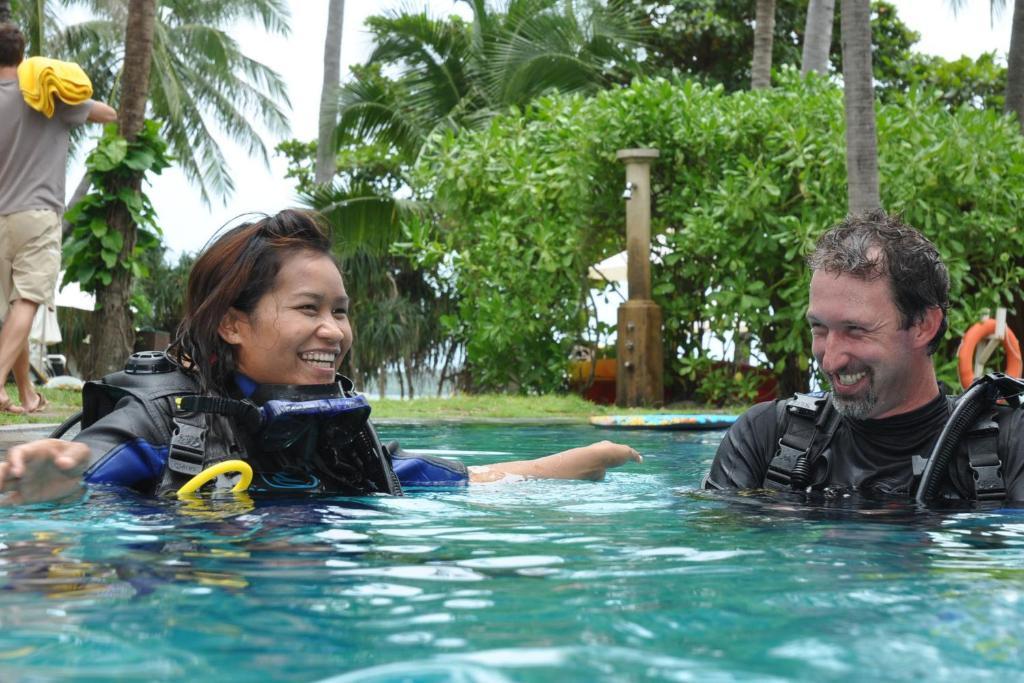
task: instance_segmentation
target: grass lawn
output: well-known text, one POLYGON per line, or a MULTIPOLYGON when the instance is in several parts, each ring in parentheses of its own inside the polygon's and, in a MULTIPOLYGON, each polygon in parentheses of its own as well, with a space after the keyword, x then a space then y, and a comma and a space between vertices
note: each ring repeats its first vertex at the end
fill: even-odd
MULTIPOLYGON (((459 420, 490 419, 566 418, 584 421, 591 415, 636 414, 667 412, 736 413, 744 408, 723 409, 692 404, 672 404, 660 410, 643 408, 625 409, 593 404, 576 395, 525 396, 503 395, 461 395, 448 398, 419 398, 413 401, 390 399, 381 400, 368 395, 373 417, 380 419, 411 419, 418 420, 441 419, 459 420)), ((42 389, 49 402, 48 410, 26 416, 0 412, 0 425, 35 423, 59 423, 81 408, 81 392, 65 390, 42 389)), ((17 388, 10 383, 6 388, 10 396, 17 397, 17 388)))
MULTIPOLYGON (((0 412, 0 425, 10 425, 34 423, 59 423, 80 409, 81 405, 81 392, 69 390, 47 389, 42 389, 41 392, 49 402, 47 409, 42 412, 25 415, 0 412)), ((16 384, 11 383, 6 386, 7 393, 14 400, 15 404, 19 404, 16 384)))

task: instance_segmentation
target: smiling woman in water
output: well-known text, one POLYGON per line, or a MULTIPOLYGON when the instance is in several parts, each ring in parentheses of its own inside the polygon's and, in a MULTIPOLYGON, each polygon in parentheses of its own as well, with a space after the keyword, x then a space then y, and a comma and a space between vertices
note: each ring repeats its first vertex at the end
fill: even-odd
MULTIPOLYGON (((335 370, 353 343, 344 279, 330 253, 330 234, 314 215, 288 209, 272 217, 233 228, 212 242, 198 259, 190 276, 183 322, 166 355, 153 353, 133 358, 125 371, 88 384, 83 394, 83 429, 73 441, 47 439, 12 448, 7 462, 0 465, 0 487, 9 492, 8 503, 50 500, 74 493, 82 482, 116 485, 152 495, 172 494, 197 473, 227 461, 242 461, 253 474, 251 490, 258 493, 321 494, 401 493, 403 486, 458 485, 518 478, 602 479, 606 469, 642 459, 632 448, 604 441, 536 459, 469 468, 456 461, 405 454, 394 444, 382 445, 368 420, 369 406, 335 370)), ((238 477, 217 476, 214 486, 236 486, 238 477)))

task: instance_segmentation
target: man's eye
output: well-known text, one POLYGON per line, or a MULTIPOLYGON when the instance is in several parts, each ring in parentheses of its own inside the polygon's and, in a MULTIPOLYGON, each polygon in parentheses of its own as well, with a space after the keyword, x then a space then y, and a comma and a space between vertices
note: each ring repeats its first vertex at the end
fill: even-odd
POLYGON ((335 317, 342 318, 347 317, 347 309, 338 308, 340 309, 334 309, 333 314, 335 317))

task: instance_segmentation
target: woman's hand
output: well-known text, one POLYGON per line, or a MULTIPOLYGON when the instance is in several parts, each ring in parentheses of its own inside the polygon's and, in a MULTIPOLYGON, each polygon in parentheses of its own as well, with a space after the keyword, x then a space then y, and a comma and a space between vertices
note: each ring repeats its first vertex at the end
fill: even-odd
POLYGON ((10 448, 6 461, 0 464, 0 492, 7 493, 0 501, 0 505, 13 505, 58 500, 80 491, 83 485, 82 476, 90 460, 90 448, 82 443, 52 439, 42 439, 10 448))
POLYGON ((499 480, 508 475, 516 475, 531 478, 583 479, 596 481, 603 479, 607 469, 619 466, 629 461, 642 462, 642 456, 631 447, 607 441, 602 441, 587 446, 572 449, 533 460, 498 463, 487 466, 472 466, 468 468, 471 483, 485 483, 499 480))

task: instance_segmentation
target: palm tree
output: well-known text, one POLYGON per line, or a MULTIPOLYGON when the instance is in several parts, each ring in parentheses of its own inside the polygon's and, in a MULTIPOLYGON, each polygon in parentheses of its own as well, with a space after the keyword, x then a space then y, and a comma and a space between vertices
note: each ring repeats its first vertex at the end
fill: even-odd
POLYGON ((26 0, 28 1, 13 4, 9 1, 0 3, 0 21, 17 21, 20 25, 27 40, 26 51, 29 57, 43 55, 46 45, 46 28, 54 23, 54 18, 46 0, 26 0), (7 19, 1 18, 6 13, 7 19))
MULTIPOLYGON (((1007 63, 1007 84, 1005 94, 1004 113, 1014 112, 1017 116, 1022 132, 1024 132, 1024 0, 1015 0, 1011 28, 1010 42, 1007 63)), ((990 0, 990 16, 993 23, 995 18, 1005 7, 1006 0, 990 0)), ((963 5, 964 0, 947 0, 954 13, 958 12, 963 5)))
MULTIPOLYGON (((230 173, 212 130, 217 129, 267 163, 268 153, 255 127, 260 126, 276 134, 287 130, 287 120, 280 106, 287 104, 286 88, 278 73, 243 54, 237 43, 226 34, 225 28, 243 20, 258 21, 270 32, 285 34, 288 30, 286 0, 210 0, 198 3, 187 0, 159 0, 154 40, 154 66, 162 78, 151 79, 150 112, 162 123, 162 133, 187 178, 197 185, 204 200, 228 196, 234 187, 230 173)), ((124 44, 123 39, 128 6, 125 0, 60 0, 64 5, 83 5, 93 13, 93 18, 63 28, 44 0, 33 0, 16 6, 18 21, 28 28, 30 54, 45 53, 81 64, 93 81, 95 92, 102 98, 116 104, 124 44)), ((82 180, 68 205, 72 205, 89 190, 87 177, 82 180)))
POLYGON ((870 0, 843 0, 841 10, 841 21, 847 154, 848 190, 848 209, 851 215, 881 207, 879 184, 871 47, 870 0))
POLYGON ((320 184, 330 183, 336 170, 335 165, 334 132, 337 124, 338 106, 338 88, 340 80, 340 56, 345 5, 344 0, 330 0, 324 54, 324 71, 320 105, 319 130, 315 171, 315 183, 320 184))
POLYGON ((751 88, 755 90, 769 88, 771 84, 771 74, 775 13, 775 0, 757 0, 756 6, 751 88))
MULTIPOLYGON (((124 69, 122 77, 122 93, 118 110, 118 122, 120 135, 129 141, 134 139, 143 126, 148 97, 155 28, 156 0, 129 0, 124 43, 124 69)), ((115 270, 110 285, 97 290, 97 303, 102 313, 93 317, 92 341, 86 371, 89 376, 104 375, 120 369, 132 349, 134 336, 129 304, 132 290, 132 274, 130 269, 120 268, 115 270)), ((107 220, 108 226, 122 236, 121 259, 129 258, 135 247, 137 228, 126 206, 120 202, 113 205, 107 220)), ((125 183, 127 187, 136 192, 141 188, 143 174, 139 173, 125 183)))
POLYGON ((474 16, 470 25, 458 19, 437 20, 424 13, 373 17, 366 23, 377 43, 368 63, 398 69, 400 89, 389 88, 378 80, 367 82, 358 79, 342 91, 339 130, 342 140, 384 139, 414 157, 423 143, 433 132, 445 128, 480 125, 494 114, 511 106, 522 106, 547 91, 571 92, 592 91, 616 82, 618 75, 610 65, 635 64, 635 50, 642 46, 644 30, 625 2, 613 0, 606 5, 588 3, 584 12, 555 0, 510 0, 504 14, 489 11, 484 0, 466 0, 472 7, 474 16), (392 99, 400 91, 404 99, 392 99))
MULTIPOLYGON (((260 126, 279 134, 289 128, 280 104, 287 104, 286 86, 276 72, 244 54, 224 29, 240 21, 259 21, 268 32, 284 34, 288 31, 286 0, 159 0, 153 43, 153 67, 160 77, 151 80, 149 99, 151 115, 162 123, 161 132, 186 177, 198 187, 204 201, 230 195, 234 185, 222 152, 211 131, 216 128, 267 164, 270 156, 255 127, 260 126)), ((124 0, 67 0, 87 6, 97 18, 67 27, 49 40, 54 52, 81 64, 91 76, 97 93, 110 93, 114 100, 123 57, 121 40, 126 18, 124 0)))
MULTIPOLYGON (((636 52, 646 35, 644 27, 624 0, 585 3, 584 9, 558 0, 509 0, 504 13, 491 12, 484 0, 465 0, 474 10, 470 24, 457 18, 435 19, 425 13, 398 13, 370 18, 366 24, 376 43, 367 66, 357 70, 355 79, 342 88, 336 141, 337 149, 375 144, 398 157, 401 164, 412 165, 429 138, 443 130, 482 126, 493 115, 512 106, 524 106, 544 92, 588 92, 604 87, 625 77, 618 70, 624 64, 636 72, 636 52), (397 71, 396 79, 382 76, 383 69, 397 71)), ((372 216, 383 220, 361 230, 386 244, 398 233, 398 217, 415 202, 399 202, 361 186, 336 187, 333 194, 320 192, 314 205, 335 215, 339 225, 353 226, 372 216)))
POLYGON ((824 75, 828 73, 834 15, 835 0, 810 0, 807 16, 802 56, 801 76, 805 76, 809 73, 813 72, 824 75))
POLYGON ((1007 74, 1007 85, 1005 101, 1005 111, 1016 113, 1022 132, 1024 132, 1024 0, 1015 0, 1011 31, 1011 37, 1008 57, 1007 74))

